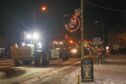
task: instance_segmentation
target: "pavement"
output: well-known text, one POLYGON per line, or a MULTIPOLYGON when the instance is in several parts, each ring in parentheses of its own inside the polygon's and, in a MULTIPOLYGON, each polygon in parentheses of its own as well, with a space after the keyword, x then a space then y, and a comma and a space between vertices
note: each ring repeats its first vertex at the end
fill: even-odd
MULTIPOLYGON (((94 64, 94 81, 92 82, 82 82, 78 84, 126 84, 126 55, 109 55, 111 56, 106 59, 106 63, 102 64, 94 64)), ((79 71, 78 73, 80 73, 79 71)))

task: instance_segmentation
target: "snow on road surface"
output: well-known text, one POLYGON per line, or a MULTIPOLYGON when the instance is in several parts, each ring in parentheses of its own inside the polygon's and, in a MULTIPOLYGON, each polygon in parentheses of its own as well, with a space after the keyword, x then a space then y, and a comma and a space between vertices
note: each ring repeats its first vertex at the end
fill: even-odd
POLYGON ((80 83, 81 84, 126 84, 126 56, 118 55, 116 56, 111 56, 107 58, 106 63, 102 64, 94 64, 94 82, 81 83, 79 80, 77 80, 78 74, 79 76, 81 71, 80 64, 78 67, 78 64, 72 65, 68 68, 63 69, 60 71, 52 74, 48 76, 37 81, 30 84, 79 84, 79 81, 80 83))
MULTIPOLYGON (((24 79, 26 80, 20 81, 20 84, 126 84, 126 55, 113 55, 115 56, 111 56, 107 58, 106 63, 102 64, 94 64, 94 82, 89 82, 83 83, 78 80, 78 75, 80 76, 81 69, 80 66, 80 61, 74 60, 64 61, 64 63, 60 63, 59 61, 59 64, 55 63, 54 63, 51 68, 51 66, 47 68, 44 69, 50 69, 46 71, 37 72, 36 71, 37 75, 30 75, 33 77, 29 78, 24 79), (57 66, 59 67, 54 67, 57 66), (71 64, 68 64, 69 63, 71 64)), ((5 83, 0 83, 3 84, 7 84, 5 83)))
POLYGON ((43 78, 38 81, 31 83, 32 84, 68 84, 66 83, 70 80, 65 80, 64 82, 64 78, 74 71, 80 67, 78 66, 80 63, 81 62, 77 62, 72 65, 66 67, 68 68, 65 68, 59 71, 54 72, 56 73, 51 74, 47 77, 43 78))
MULTIPOLYGON (((80 84, 126 84, 126 56, 118 55, 116 56, 111 56, 107 58, 106 63, 102 64, 94 64, 94 82, 81 83, 80 81, 80 84)), ((43 79, 38 80, 40 81, 35 82, 35 84, 79 84, 79 83, 77 79, 78 75, 80 75, 80 69, 81 71, 80 66, 78 66, 74 65, 76 66, 72 66, 68 69, 64 70, 61 72, 60 73, 58 72, 51 75, 50 76, 43 79)))
POLYGON ((52 75, 52 74, 56 73, 60 73, 61 71, 61 74, 63 70, 67 70, 68 68, 68 71, 70 67, 71 69, 71 65, 80 64, 80 60, 79 62, 80 59, 72 58, 66 61, 62 61, 61 59, 59 60, 55 60, 51 61, 51 62, 50 66, 44 67, 36 67, 32 66, 26 67, 28 66, 17 67, 19 68, 15 67, 17 68, 15 69, 20 69, 25 71, 25 73, 19 76, 14 77, 1 80, 0 79, 0 84, 16 84, 14 83, 19 84, 35 84, 33 83, 37 81, 38 82, 40 78, 45 78, 52 75))

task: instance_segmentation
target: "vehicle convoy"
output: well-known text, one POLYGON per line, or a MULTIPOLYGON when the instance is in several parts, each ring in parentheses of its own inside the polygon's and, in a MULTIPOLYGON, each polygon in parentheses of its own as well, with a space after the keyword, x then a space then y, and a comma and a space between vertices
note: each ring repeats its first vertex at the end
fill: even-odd
POLYGON ((36 47, 38 46, 34 44, 30 44, 23 46, 19 46, 16 44, 14 44, 10 46, 10 56, 5 56, 3 53, 3 58, 1 55, 0 60, 0 68, 9 68, 14 66, 25 65, 31 65, 40 66, 44 66, 49 64, 49 54, 48 49, 42 49, 38 47, 36 47))
MULTIPOLYGON (((50 46, 49 46, 46 44, 42 45, 41 49, 40 46, 41 42, 40 44, 36 42, 37 43, 28 43, 24 45, 18 45, 15 43, 9 46, 9 50, 10 54, 9 54, 10 56, 7 55, 6 57, 7 58, 11 61, 6 61, 7 60, 5 59, 4 61, 0 61, 0 65, 1 64, 0 66, 6 66, 5 67, 9 64, 13 64, 13 66, 25 65, 29 65, 42 66, 48 65, 50 60, 63 58, 61 59, 66 60, 70 57, 68 56, 76 57, 78 53, 79 53, 77 48, 69 48, 67 45, 67 47, 63 45, 63 44, 62 42, 60 46, 55 44, 53 44, 50 46), (5 64, 5 61, 6 63, 6 65, 2 65, 5 64)), ((12 66, 8 66, 11 67, 12 67, 12 66)), ((45 43, 44 41, 43 43, 45 43)))
MULTIPOLYGON (((10 47, 10 57, 8 56, 5 57, 12 61, 13 66, 15 65, 15 66, 24 65, 32 65, 34 64, 36 66, 43 66, 48 65, 50 60, 53 59, 59 59, 61 57, 61 53, 60 49, 56 47, 54 48, 55 47, 51 48, 47 47, 49 45, 43 45, 43 48, 39 48, 39 47, 37 43, 35 44, 30 44, 22 45, 18 46, 15 42, 15 44, 12 44, 10 47)), ((4 65, 0 65, 1 66, 5 66, 5 67, 7 66, 8 67, 7 65, 11 63, 8 63, 11 61, 6 61, 6 65, 4 65)), ((6 60, 8 59, 4 59, 4 61, 0 61, 1 64, 5 64, 5 60, 6 60)), ((13 67, 12 66, 9 66, 9 67, 13 67)), ((4 58, 3 56, 2 58, 4 58)))

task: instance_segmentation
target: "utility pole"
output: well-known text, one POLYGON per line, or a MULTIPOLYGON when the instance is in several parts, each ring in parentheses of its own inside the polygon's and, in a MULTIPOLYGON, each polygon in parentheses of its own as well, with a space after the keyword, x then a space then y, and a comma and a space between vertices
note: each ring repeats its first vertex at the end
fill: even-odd
POLYGON ((33 11, 33 17, 32 15, 33 19, 33 28, 37 27, 36 26, 36 14, 34 6, 33 7, 32 13, 33 11))
POLYGON ((93 63, 92 59, 85 59, 83 58, 87 56, 84 56, 84 44, 83 46, 84 38, 84 16, 83 18, 84 12, 83 13, 84 9, 84 6, 85 8, 84 3, 85 0, 81 0, 81 80, 82 82, 86 82, 93 81, 94 77, 93 79, 93 63))
POLYGON ((84 58, 84 54, 83 41, 84 38, 83 33, 84 29, 84 25, 83 22, 84 24, 83 18, 84 20, 83 16, 83 12, 84 6, 83 7, 84 0, 81 0, 81 60, 82 62, 84 58))
POLYGON ((84 20, 83 16, 83 12, 84 6, 83 7, 84 0, 81 0, 81 81, 83 81, 83 72, 84 74, 83 70, 84 71, 83 67, 84 55, 84 50, 83 43, 84 37, 83 33, 84 29, 83 26, 84 28, 84 23, 83 18, 84 20))
POLYGON ((105 44, 105 36, 104 33, 105 35, 104 30, 104 20, 102 23, 102 36, 104 46, 105 44))

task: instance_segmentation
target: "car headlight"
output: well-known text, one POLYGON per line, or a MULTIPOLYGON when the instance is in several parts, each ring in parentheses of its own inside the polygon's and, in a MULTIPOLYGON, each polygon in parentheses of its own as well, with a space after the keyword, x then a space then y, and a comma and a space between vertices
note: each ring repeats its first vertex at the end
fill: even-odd
POLYGON ((77 53, 77 49, 75 48, 73 49, 71 49, 71 53, 76 54, 77 53))

